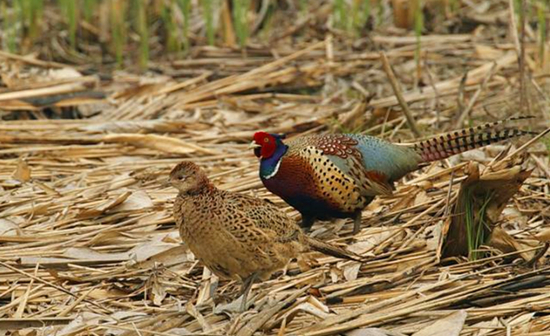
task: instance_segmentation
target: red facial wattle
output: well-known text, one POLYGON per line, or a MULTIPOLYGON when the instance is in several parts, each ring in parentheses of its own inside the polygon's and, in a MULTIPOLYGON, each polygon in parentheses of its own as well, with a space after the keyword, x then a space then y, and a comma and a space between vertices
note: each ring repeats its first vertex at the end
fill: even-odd
POLYGON ((264 132, 256 132, 253 138, 255 143, 259 145, 259 151, 255 149, 255 155, 264 158, 268 158, 272 156, 277 148, 277 144, 276 140, 273 136, 268 133, 264 132))

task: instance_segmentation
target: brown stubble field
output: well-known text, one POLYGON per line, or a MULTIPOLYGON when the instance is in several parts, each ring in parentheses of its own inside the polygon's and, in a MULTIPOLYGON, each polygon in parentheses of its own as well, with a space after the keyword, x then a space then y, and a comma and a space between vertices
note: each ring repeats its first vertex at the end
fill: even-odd
MULTIPOLYGON (((264 188, 258 177, 258 160, 247 147, 257 129, 294 136, 313 133, 348 132, 374 135, 405 143, 442 132, 519 115, 534 115, 536 119, 520 123, 523 128, 538 132, 546 131, 550 100, 550 44, 538 34, 537 1, 527 1, 532 16, 523 20, 513 1, 457 1, 451 12, 449 1, 429 1, 424 8, 424 25, 420 38, 410 21, 398 28, 400 1, 383 2, 380 8, 373 5, 371 19, 355 30, 338 27, 336 2, 321 1, 300 12, 278 2, 269 29, 262 29, 261 2, 253 2, 247 47, 239 47, 238 25, 227 24, 228 8, 216 12, 225 28, 217 30, 214 45, 208 45, 206 24, 193 6, 189 51, 164 55, 161 37, 149 34, 147 67, 130 56, 117 66, 114 56, 101 58, 91 36, 105 34, 102 29, 81 21, 82 46, 72 47, 63 20, 46 1, 43 20, 50 26, 27 50, 0 50, 0 334, 5 335, 414 335, 546 335, 550 333, 550 267, 548 263, 549 179, 547 137, 526 137, 473 151, 427 166, 400 181, 393 196, 377 198, 363 213, 363 230, 352 237, 350 220, 315 225, 311 235, 339 244, 367 258, 369 262, 344 261, 318 254, 288 264, 287 271, 253 287, 254 307, 244 313, 223 312, 223 306, 238 296, 238 283, 218 279, 202 266, 180 240, 171 209, 176 191, 165 183, 170 169, 183 159, 201 165, 219 188, 267 198, 298 220, 298 213, 264 188), (501 203, 490 199, 487 212, 472 217, 488 221, 490 238, 475 251, 460 256, 452 242, 464 236, 468 186, 501 194, 501 203)), ((138 55, 137 37, 128 32, 128 55, 138 55)))

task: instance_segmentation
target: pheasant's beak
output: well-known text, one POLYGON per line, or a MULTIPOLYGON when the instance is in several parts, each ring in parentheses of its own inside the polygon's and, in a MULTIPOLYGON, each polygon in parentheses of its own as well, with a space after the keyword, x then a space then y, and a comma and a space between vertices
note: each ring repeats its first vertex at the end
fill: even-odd
POLYGON ((262 147, 254 141, 252 141, 248 146, 249 151, 250 149, 254 149, 257 148, 262 147))
POLYGON ((164 188, 172 187, 172 185, 170 181, 170 179, 165 179, 167 180, 161 181, 160 185, 163 189, 164 188))

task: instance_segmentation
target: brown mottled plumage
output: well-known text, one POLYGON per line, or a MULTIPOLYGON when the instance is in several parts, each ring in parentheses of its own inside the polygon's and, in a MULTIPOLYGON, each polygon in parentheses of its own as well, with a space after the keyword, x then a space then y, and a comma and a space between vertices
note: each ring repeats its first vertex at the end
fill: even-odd
POLYGON ((243 309, 246 302, 246 297, 254 280, 267 280, 272 273, 283 268, 289 260, 308 250, 315 250, 341 258, 355 259, 351 253, 337 247, 306 236, 295 222, 269 202, 249 196, 217 189, 208 179, 204 171, 191 162, 182 162, 175 167, 170 174, 170 182, 180 192, 175 200, 173 213, 182 239, 196 256, 214 273, 220 277, 242 281, 243 309))

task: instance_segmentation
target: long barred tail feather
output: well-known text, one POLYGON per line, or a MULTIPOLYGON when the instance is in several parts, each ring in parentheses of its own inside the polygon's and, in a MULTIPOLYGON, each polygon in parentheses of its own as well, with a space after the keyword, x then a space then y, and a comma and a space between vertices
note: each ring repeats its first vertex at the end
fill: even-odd
POLYGON ((469 150, 478 148, 508 139, 525 135, 539 134, 536 132, 532 132, 514 128, 501 128, 506 124, 511 121, 530 119, 535 118, 532 116, 520 116, 499 121, 478 126, 478 127, 459 130, 448 133, 415 143, 414 146, 415 151, 419 154, 424 162, 428 162, 440 160, 469 150))

